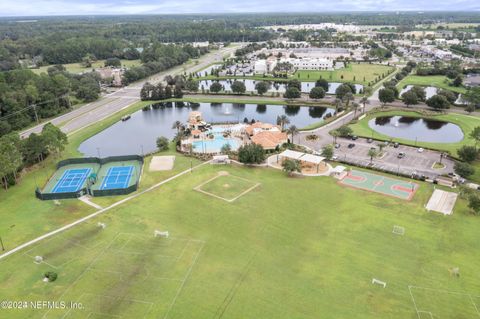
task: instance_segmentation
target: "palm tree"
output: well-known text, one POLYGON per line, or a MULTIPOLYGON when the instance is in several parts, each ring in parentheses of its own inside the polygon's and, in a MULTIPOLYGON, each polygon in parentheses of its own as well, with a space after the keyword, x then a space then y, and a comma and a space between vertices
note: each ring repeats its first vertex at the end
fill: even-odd
POLYGON ((288 128, 287 133, 291 134, 291 141, 292 145, 294 143, 293 138, 294 140, 294 135, 298 133, 298 130, 296 126, 294 125, 292 125, 288 128))
POLYGON ((368 156, 370 156, 370 163, 374 162, 373 161, 373 158, 377 156, 378 154, 377 150, 375 148, 371 148, 368 152, 368 156))
POLYGON ((344 95, 343 100, 345 103, 346 108, 348 108, 350 101, 354 101, 354 97, 352 93, 351 92, 344 95))
POLYGON ((289 124, 290 122, 289 118, 285 115, 282 115, 277 117, 277 125, 280 125, 281 129, 281 131, 284 131, 285 125, 289 124))
POLYGON ((177 131, 177 133, 179 133, 182 126, 182 123, 181 122, 177 120, 177 121, 174 122, 172 126, 172 129, 176 129, 177 131))
POLYGON ((335 105, 336 113, 338 113, 338 109, 343 106, 343 101, 340 99, 336 98, 334 103, 335 105))
POLYGON ((333 143, 336 144, 337 140, 337 139, 340 135, 339 131, 338 130, 334 130, 329 133, 332 135, 333 139, 333 143))
POLYGON ((356 117, 357 109, 358 109, 360 105, 358 103, 354 102, 353 104, 352 102, 352 107, 354 111, 354 120, 356 117))
POLYGON ((369 101, 367 96, 363 96, 360 101, 363 105, 362 113, 366 112, 365 111, 366 104, 369 104, 369 101))
POLYGON ((377 145, 379 149, 379 153, 382 153, 383 149, 385 146, 385 144, 384 143, 381 143, 377 144, 377 145))

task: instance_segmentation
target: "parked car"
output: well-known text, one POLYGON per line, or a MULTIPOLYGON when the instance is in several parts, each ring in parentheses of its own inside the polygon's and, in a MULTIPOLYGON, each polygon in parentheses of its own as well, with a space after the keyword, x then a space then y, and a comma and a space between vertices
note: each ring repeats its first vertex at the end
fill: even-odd
POLYGON ((342 146, 338 143, 336 143, 334 147, 337 149, 341 147, 342 146))
POLYGON ((354 135, 352 135, 351 138, 353 140, 357 140, 358 138, 358 136, 354 135))
POLYGON ((397 158, 402 159, 400 158, 404 158, 406 154, 404 152, 400 152, 399 154, 398 152, 397 158))
POLYGON ((338 160, 338 156, 337 155, 333 155, 335 156, 332 156, 332 160, 334 161, 338 160))
POLYGON ((393 146, 395 147, 393 148, 398 148, 399 147, 399 143, 397 142, 395 142, 393 146))
POLYGON ((424 149, 422 148, 418 148, 418 150, 416 150, 420 153, 423 153, 424 149))
POLYGON ((355 145, 354 143, 350 143, 349 145, 348 143, 348 148, 350 149, 356 146, 355 145))
POLYGON ((367 141, 367 143, 372 143, 373 141, 373 139, 372 138, 368 138, 367 141))

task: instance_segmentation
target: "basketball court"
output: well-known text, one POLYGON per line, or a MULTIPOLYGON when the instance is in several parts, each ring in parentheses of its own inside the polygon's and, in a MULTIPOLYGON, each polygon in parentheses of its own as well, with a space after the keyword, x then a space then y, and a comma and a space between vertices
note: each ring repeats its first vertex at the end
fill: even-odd
POLYGON ((374 192, 406 200, 411 200, 419 186, 414 183, 387 177, 362 171, 352 170, 338 183, 343 185, 356 188, 374 192))

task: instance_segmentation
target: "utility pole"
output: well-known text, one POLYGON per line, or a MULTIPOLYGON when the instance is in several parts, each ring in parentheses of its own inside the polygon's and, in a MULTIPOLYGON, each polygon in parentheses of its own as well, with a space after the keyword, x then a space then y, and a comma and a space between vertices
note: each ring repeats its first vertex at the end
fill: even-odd
POLYGON ((5 250, 2 238, 0 236, 0 243, 2 247, 2 251, 6 251, 5 250))
POLYGON ((33 104, 32 106, 34 111, 37 124, 39 124, 39 120, 36 108, 36 104, 33 104))
POLYGON ((67 102, 68 108, 71 108, 71 102, 69 98, 69 94, 67 93, 65 97, 67 102))

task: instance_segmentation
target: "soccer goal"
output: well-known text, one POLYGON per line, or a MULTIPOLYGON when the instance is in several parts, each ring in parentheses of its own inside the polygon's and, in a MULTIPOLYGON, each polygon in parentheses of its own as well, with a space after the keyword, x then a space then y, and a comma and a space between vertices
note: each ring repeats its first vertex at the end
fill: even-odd
POLYGON ((405 233, 405 228, 397 225, 394 225, 392 233, 398 235, 404 235, 405 233))
POLYGON ((372 278, 372 284, 374 284, 379 285, 384 287, 382 288, 386 288, 386 282, 379 280, 375 278, 372 278))
POLYGON ((167 231, 163 231, 155 230, 154 233, 154 237, 161 237, 168 238, 169 236, 169 232, 167 231))

